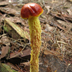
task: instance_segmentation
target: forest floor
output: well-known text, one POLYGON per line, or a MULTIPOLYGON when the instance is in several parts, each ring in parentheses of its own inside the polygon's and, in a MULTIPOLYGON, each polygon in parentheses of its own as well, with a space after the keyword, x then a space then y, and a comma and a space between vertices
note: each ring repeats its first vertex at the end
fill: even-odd
MULTIPOLYGON (((31 2, 33 2, 40 4, 40 5, 43 9, 44 10, 43 14, 39 17, 41 23, 41 27, 42 31, 41 35, 42 39, 41 37, 42 44, 40 49, 39 64, 39 72, 72 72, 72 0, 40 0, 42 1, 35 0, 31 2)), ((29 29, 28 20, 22 19, 20 16, 20 11, 23 5, 32 1, 30 0, 11 0, 0 0, 0 72, 30 72, 30 55, 31 51, 30 42, 29 29), (18 27, 18 31, 17 29, 18 27)))

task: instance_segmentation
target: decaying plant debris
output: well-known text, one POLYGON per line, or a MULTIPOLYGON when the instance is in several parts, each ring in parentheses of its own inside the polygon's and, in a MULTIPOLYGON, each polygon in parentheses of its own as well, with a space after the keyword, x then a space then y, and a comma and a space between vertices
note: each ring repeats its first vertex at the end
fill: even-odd
POLYGON ((31 2, 35 2, 41 5, 44 11, 42 15, 39 17, 41 24, 42 32, 41 37, 42 35, 42 41, 41 50, 39 58, 40 59, 39 66, 40 64, 39 72, 72 72, 72 0, 44 0, 42 1, 38 0, 32 1, 34 0, 28 0, 24 1, 24 0, 22 2, 19 0, 20 1, 14 0, 10 0, 12 1, 6 0, 1 0, 0 3, 0 71, 2 72, 6 72, 1 69, 4 68, 9 68, 10 70, 5 69, 6 71, 10 71, 14 70, 16 72, 29 72, 30 66, 30 53, 31 49, 30 46, 29 29, 28 22, 27 20, 23 20, 20 16, 20 11, 22 6, 27 3, 31 2), (19 31, 17 30, 11 25, 12 23, 16 25, 14 26, 19 26, 17 27, 23 31, 24 29, 25 34, 21 35, 22 34, 17 32, 19 31), (7 18, 8 22, 6 20, 7 18))

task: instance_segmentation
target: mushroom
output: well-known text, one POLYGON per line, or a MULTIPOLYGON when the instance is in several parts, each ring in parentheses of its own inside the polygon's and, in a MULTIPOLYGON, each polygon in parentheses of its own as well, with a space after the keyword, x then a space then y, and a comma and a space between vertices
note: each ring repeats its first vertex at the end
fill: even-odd
POLYGON ((39 58, 37 57, 39 57, 41 42, 41 29, 40 22, 38 17, 43 13, 43 10, 39 4, 33 3, 30 3, 26 4, 22 7, 21 12, 21 17, 24 19, 28 19, 29 24, 30 34, 31 46, 30 44, 31 48, 31 53, 30 66, 30 72, 38 72, 39 70, 39 58))

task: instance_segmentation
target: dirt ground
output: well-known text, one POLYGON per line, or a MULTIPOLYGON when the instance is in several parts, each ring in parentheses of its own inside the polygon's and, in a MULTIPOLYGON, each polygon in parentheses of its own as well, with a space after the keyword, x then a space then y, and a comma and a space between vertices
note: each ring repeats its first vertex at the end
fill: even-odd
POLYGON ((39 17, 41 25, 42 32, 41 35, 42 38, 41 39, 42 44, 40 49, 39 64, 39 72, 72 72, 72 0, 33 0, 35 1, 31 0, 0 0, 0 72, 30 72, 30 54, 31 50, 30 43, 29 29, 28 20, 24 19, 23 20, 20 16, 20 11, 23 5, 30 2, 38 3, 43 9, 43 14, 39 17))

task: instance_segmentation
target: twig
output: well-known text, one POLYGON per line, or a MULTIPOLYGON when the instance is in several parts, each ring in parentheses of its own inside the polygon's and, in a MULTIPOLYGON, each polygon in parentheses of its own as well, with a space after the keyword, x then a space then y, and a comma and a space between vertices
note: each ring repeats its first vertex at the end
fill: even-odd
POLYGON ((70 63, 69 63, 66 68, 65 72, 67 72, 67 70, 70 65, 70 63))

